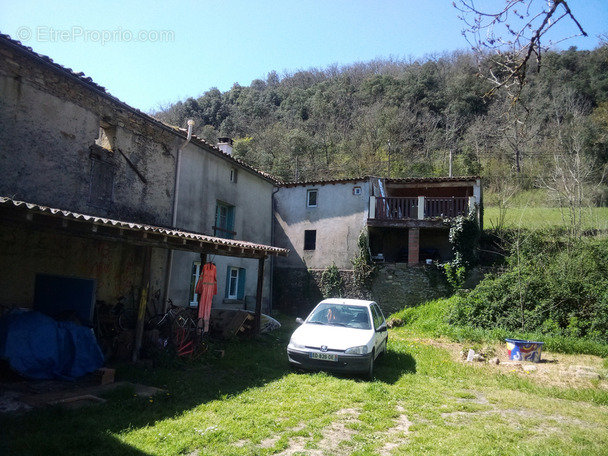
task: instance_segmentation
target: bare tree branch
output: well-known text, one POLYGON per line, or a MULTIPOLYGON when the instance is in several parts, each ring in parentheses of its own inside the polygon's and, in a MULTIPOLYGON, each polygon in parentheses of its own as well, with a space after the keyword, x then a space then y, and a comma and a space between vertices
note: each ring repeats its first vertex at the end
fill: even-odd
POLYGON ((506 88, 514 103, 518 101, 522 88, 526 81, 526 74, 533 57, 536 61, 539 70, 542 54, 550 47, 558 43, 577 36, 588 36, 573 14, 566 0, 506 0, 503 8, 496 12, 487 12, 475 6, 475 0, 460 0, 452 5, 461 13, 459 17, 466 26, 462 33, 473 50, 480 57, 480 70, 494 85, 487 95, 491 95, 501 88, 506 88), (564 20, 569 20, 574 23, 578 32, 570 36, 560 36, 558 31, 557 37, 544 44, 547 33, 564 20), (489 66, 483 69, 481 64, 489 66))

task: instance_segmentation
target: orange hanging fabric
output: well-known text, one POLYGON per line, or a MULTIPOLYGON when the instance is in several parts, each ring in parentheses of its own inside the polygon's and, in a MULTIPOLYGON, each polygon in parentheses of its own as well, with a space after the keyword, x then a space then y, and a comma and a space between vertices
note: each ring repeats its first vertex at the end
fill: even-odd
POLYGON ((212 263, 206 263, 203 267, 203 271, 196 286, 195 291, 199 296, 198 318, 203 320, 205 333, 209 332, 209 325, 210 313, 212 305, 212 299, 213 295, 217 294, 216 266, 212 263))

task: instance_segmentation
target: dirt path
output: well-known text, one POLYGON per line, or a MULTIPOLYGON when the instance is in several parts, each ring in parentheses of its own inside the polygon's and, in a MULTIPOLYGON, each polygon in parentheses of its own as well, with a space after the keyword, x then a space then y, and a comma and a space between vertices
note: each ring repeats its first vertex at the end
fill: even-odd
POLYGON ((486 346, 480 348, 462 344, 445 342, 427 339, 419 339, 418 342, 442 348, 448 351, 454 361, 461 362, 476 368, 522 375, 539 384, 563 388, 597 388, 608 389, 608 371, 604 367, 602 358, 589 355, 573 355, 554 353, 542 351, 540 363, 521 362, 509 360, 506 344, 498 344, 486 346), (471 362, 466 361, 468 351, 471 347, 485 359, 471 362), (491 361, 497 358, 499 363, 491 361))

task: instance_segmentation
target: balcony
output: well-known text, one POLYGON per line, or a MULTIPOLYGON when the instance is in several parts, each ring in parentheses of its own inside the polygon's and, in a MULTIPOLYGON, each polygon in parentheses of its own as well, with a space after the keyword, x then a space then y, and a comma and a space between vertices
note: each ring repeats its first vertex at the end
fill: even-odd
POLYGON ((475 197, 373 197, 370 197, 370 204, 369 219, 373 219, 379 221, 407 221, 416 220, 447 219, 462 215, 468 215, 470 207, 474 207, 475 201, 475 197))

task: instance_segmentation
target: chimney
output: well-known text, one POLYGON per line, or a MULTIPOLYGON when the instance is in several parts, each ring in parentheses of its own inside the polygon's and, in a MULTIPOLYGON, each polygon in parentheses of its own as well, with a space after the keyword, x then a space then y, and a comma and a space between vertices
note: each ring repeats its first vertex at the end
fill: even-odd
POLYGON ((225 137, 221 137, 223 138, 218 138, 218 142, 217 147, 225 153, 229 155, 233 154, 232 153, 232 149, 233 141, 231 138, 225 137))

